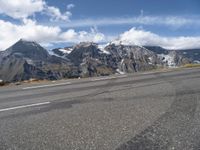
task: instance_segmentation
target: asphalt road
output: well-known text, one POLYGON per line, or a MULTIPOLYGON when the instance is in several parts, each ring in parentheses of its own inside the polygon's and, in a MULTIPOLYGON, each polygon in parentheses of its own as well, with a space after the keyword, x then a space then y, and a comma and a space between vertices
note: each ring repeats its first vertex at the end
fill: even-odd
POLYGON ((46 82, 30 84, 25 84, 17 86, 0 87, 0 150, 82 150, 143 150, 147 149, 156 150, 194 150, 200 149, 200 69, 185 69, 167 72, 143 73, 114 76, 72 80, 64 80, 53 82, 46 82))

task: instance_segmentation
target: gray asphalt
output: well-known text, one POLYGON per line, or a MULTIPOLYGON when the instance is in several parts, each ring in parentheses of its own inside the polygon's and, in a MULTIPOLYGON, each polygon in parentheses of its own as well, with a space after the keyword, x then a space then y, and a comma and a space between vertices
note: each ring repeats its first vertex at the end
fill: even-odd
POLYGON ((164 72, 129 74, 125 76, 121 75, 117 75, 112 77, 105 77, 71 80, 64 80, 53 82, 46 82, 29 84, 25 84, 17 86, 8 86, 0 88, 0 150, 82 150, 171 150, 200 150, 200 68, 194 69, 182 69, 164 72))

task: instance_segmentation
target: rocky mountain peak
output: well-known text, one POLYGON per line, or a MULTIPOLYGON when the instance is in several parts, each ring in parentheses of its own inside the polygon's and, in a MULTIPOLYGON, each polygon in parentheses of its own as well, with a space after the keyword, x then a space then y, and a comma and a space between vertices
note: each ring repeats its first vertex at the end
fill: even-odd
POLYGON ((84 48, 93 47, 97 47, 98 45, 98 44, 91 42, 81 42, 74 47, 75 48, 84 48))
POLYGON ((40 59, 46 59, 50 56, 49 55, 46 49, 45 49, 37 43, 33 41, 28 41, 21 39, 13 45, 4 52, 8 55, 18 55, 22 56, 26 58, 37 59, 35 60, 40 59))
POLYGON ((89 42, 82 42, 80 43, 74 47, 72 51, 68 56, 72 61, 75 65, 80 65, 78 64, 82 63, 82 60, 87 57, 91 57, 96 58, 99 56, 100 51, 97 44, 89 42))
POLYGON ((193 53, 189 51, 170 51, 157 46, 153 47, 146 47, 134 45, 125 45, 112 43, 104 45, 99 45, 95 43, 91 42, 82 42, 78 44, 73 47, 58 48, 51 51, 55 53, 53 54, 55 55, 49 54, 47 50, 35 42, 21 39, 5 51, 0 54, 0 78, 6 81, 16 81, 27 80, 31 78, 42 79, 56 79, 76 77, 80 77, 108 75, 116 73, 129 73, 148 70, 154 69, 158 67, 167 67, 180 66, 191 62, 184 56, 192 56, 192 58, 195 53, 195 58, 199 56, 199 51, 195 50, 193 53))

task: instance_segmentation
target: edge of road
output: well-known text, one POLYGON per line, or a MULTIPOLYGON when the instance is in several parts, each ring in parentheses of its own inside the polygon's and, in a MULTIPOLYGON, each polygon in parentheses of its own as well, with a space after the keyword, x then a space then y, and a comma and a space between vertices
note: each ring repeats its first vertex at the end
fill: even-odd
POLYGON ((0 89, 3 89, 9 87, 15 87, 25 89, 27 88, 28 89, 43 87, 48 87, 60 85, 72 84, 81 83, 85 83, 93 81, 99 82, 97 81, 108 80, 118 78, 124 78, 128 77, 133 76, 137 77, 138 76, 152 75, 156 73, 177 72, 175 71, 187 70, 200 69, 200 67, 189 67, 191 68, 183 67, 179 67, 177 68, 158 69, 152 70, 139 72, 133 73, 117 74, 106 76, 91 77, 83 78, 65 79, 56 80, 50 81, 52 80, 40 80, 31 82, 25 81, 20 82, 12 83, 9 84, 4 86, 0 86, 0 89))

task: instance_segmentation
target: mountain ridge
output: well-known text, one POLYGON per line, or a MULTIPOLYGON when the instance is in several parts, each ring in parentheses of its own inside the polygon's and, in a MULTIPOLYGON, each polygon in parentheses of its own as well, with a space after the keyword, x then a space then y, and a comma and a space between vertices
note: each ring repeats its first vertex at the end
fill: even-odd
POLYGON ((191 57, 187 58, 184 54, 179 52, 166 50, 160 47, 154 47, 131 45, 124 45, 118 44, 118 45, 111 43, 104 46, 104 47, 92 42, 82 42, 72 47, 68 47, 53 49, 50 53, 44 48, 42 46, 35 42, 23 40, 21 39, 10 47, 4 51, 0 53, 0 79, 10 82, 28 80, 32 78, 41 79, 53 80, 65 78, 88 77, 109 75, 117 73, 132 73, 140 71, 150 70, 159 67, 174 67, 183 65, 192 62, 191 57))

